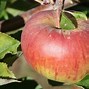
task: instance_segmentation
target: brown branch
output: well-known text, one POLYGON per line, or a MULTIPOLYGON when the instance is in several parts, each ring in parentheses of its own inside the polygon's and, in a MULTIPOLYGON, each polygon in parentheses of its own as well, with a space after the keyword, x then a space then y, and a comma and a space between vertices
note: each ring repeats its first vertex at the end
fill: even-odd
MULTIPOLYGON (((37 13, 41 11, 48 10, 54 9, 53 8, 52 4, 47 4, 49 5, 41 5, 32 9, 29 10, 18 16, 12 18, 8 20, 2 21, 0 23, 0 31, 3 32, 7 32, 15 30, 19 28, 23 27, 28 20, 30 18, 31 18, 32 15, 37 13)), ((68 6, 72 4, 71 1, 69 5, 68 3, 70 2, 66 3, 68 2, 65 3, 65 8, 67 8, 67 4, 68 6)))
POLYGON ((37 7, 30 10, 29 10, 21 15, 22 18, 24 19, 25 23, 27 22, 29 18, 31 18, 32 15, 37 13, 41 11, 48 10, 54 9, 52 8, 54 7, 50 4, 46 5, 41 5, 37 7))

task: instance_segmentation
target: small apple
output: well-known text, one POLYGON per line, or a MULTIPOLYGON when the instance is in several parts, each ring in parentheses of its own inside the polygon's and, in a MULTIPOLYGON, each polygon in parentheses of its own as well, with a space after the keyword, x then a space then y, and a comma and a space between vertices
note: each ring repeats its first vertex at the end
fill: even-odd
POLYGON ((21 40, 21 45, 23 53, 28 63, 32 65, 32 66, 36 71, 49 79, 50 79, 61 82, 70 83, 75 83, 79 81, 84 78, 84 76, 88 73, 89 69, 89 20, 77 20, 78 26, 77 28, 70 30, 65 30, 61 28, 58 28, 58 24, 60 24, 58 19, 58 15, 56 14, 56 10, 45 10, 47 11, 42 11, 36 14, 34 14, 26 24, 22 33, 21 40))

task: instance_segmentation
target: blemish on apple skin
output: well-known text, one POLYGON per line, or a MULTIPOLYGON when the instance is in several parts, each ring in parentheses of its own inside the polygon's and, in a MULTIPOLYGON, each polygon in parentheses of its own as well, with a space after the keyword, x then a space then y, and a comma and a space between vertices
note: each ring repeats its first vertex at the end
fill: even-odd
POLYGON ((67 30, 69 31, 65 30, 67 31, 63 31, 63 34, 64 38, 70 40, 68 39, 72 39, 71 38, 70 34, 71 36, 71 31, 67 30))
POLYGON ((70 39, 70 36, 68 36, 67 39, 70 39))
POLYGON ((50 34, 49 37, 52 37, 50 34))

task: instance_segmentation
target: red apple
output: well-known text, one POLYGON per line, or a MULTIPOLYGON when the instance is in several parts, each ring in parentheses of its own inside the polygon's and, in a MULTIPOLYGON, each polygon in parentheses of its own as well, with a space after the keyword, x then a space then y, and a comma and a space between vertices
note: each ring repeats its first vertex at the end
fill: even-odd
POLYGON ((78 20, 78 28, 71 30, 66 30, 57 28, 58 24, 58 20, 57 15, 55 10, 51 10, 47 11, 42 11, 32 16, 28 22, 26 24, 22 33, 21 40, 21 44, 23 53, 28 63, 31 64, 34 69, 41 74, 50 79, 57 81, 69 83, 75 83, 79 81, 84 78, 84 76, 88 73, 89 69, 89 20, 78 20))

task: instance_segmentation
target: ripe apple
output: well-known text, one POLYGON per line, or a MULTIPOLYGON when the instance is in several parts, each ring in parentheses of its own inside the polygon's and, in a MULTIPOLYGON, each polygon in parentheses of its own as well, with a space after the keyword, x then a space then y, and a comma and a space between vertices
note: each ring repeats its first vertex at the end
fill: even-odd
POLYGON ((59 23, 58 19, 58 15, 56 14, 56 10, 49 10, 45 11, 42 11, 32 16, 28 22, 26 24, 22 33, 21 40, 21 45, 23 53, 28 63, 32 65, 32 66, 36 71, 49 79, 50 79, 61 82, 70 83, 70 84, 75 83, 79 81, 84 78, 84 76, 88 73, 89 69, 89 20, 77 20, 78 26, 77 28, 70 30, 65 30, 57 27, 59 23))

